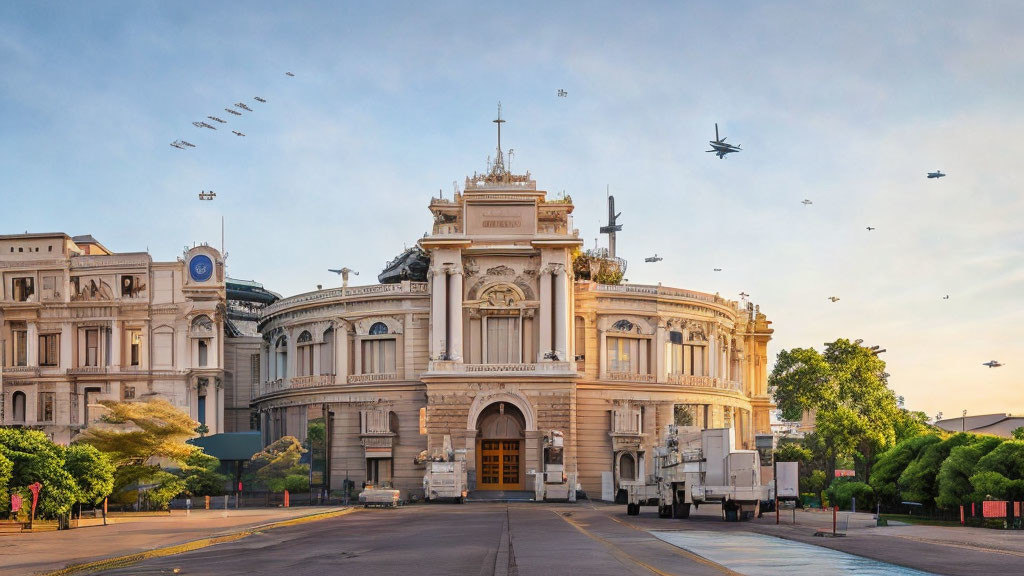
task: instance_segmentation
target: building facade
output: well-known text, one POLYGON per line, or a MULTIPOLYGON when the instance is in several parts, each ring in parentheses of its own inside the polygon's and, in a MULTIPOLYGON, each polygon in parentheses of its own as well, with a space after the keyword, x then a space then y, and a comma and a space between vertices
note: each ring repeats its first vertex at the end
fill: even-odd
POLYGON ((428 206, 434 221, 432 233, 418 241, 430 262, 426 277, 368 286, 334 288, 283 298, 265 309, 259 326, 262 334, 261 381, 253 405, 258 412, 265 445, 286 434, 302 439, 315 424, 324 426, 327 440, 323 483, 339 490, 345 480, 374 483, 389 482, 406 495, 422 495, 423 466, 416 456, 450 447, 466 456, 471 490, 532 490, 545 468, 545 447, 558 432, 564 439, 564 471, 593 497, 609 499, 624 483, 641 482, 652 469, 653 449, 668 423, 733 428, 737 447, 754 449, 754 435, 770 433, 771 400, 767 390, 767 345, 773 330, 760 310, 710 294, 660 286, 600 284, 574 280, 573 260, 582 243, 572 223, 573 206, 569 198, 551 198, 527 175, 514 175, 505 170, 499 157, 486 174, 473 176, 453 199, 433 198, 428 206))
POLYGON ((223 379, 224 263, 219 251, 207 246, 195 246, 174 262, 154 262, 147 252, 113 253, 90 236, 71 237, 61 233, 0 235, 0 380, 2 423, 6 426, 23 426, 45 430, 56 442, 67 443, 105 411, 99 400, 127 401, 162 398, 183 409, 214 433, 223 431, 223 379))
POLYGON ((224 432, 232 433, 257 430, 258 424, 250 405, 259 384, 260 366, 260 350, 263 341, 258 331, 258 321, 265 307, 279 299, 279 295, 267 290, 257 282, 228 278, 226 283, 227 311, 224 327, 224 432))

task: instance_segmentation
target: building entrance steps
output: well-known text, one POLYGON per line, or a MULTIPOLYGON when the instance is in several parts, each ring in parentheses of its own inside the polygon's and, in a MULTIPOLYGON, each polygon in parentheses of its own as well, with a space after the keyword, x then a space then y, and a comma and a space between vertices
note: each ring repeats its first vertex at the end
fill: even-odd
POLYGON ((535 495, 533 491, 490 490, 477 490, 470 491, 467 497, 467 501, 474 502, 512 502, 535 501, 535 495))

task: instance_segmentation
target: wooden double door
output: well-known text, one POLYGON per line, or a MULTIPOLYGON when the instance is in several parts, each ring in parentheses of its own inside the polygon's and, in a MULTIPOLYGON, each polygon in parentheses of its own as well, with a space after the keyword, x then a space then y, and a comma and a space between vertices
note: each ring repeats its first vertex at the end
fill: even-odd
POLYGON ((518 439, 480 439, 478 443, 478 475, 477 490, 523 490, 523 481, 521 469, 522 445, 523 441, 518 439))

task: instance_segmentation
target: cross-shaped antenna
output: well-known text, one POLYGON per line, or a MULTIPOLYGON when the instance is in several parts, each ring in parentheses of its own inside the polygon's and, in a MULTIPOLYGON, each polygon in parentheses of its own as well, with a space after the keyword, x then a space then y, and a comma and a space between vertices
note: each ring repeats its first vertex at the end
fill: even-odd
POLYGON ((205 201, 212 201, 216 197, 216 193, 212 190, 208 192, 203 190, 198 196, 200 200, 205 201))

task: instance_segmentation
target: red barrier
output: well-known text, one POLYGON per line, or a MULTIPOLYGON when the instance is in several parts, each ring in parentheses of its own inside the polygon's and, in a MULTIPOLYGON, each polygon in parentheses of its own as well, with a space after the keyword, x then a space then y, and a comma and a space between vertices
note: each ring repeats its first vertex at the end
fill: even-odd
POLYGON ((988 518, 1005 518, 1007 515, 1007 501, 985 501, 982 503, 983 507, 983 517, 988 518))

